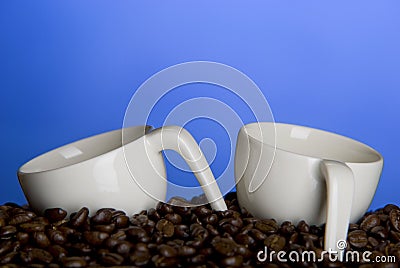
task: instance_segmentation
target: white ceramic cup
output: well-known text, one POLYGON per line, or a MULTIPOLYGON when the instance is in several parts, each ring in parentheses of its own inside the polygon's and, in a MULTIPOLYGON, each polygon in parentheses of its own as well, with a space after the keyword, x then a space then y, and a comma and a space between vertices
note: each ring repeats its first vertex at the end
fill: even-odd
POLYGON ((117 130, 86 138, 50 151, 33 159, 19 168, 18 175, 19 181, 30 206, 40 214, 47 208, 59 207, 71 212, 75 211, 84 206, 88 207, 92 214, 102 207, 110 207, 123 210, 130 214, 154 207, 159 200, 165 200, 167 187, 165 164, 161 152, 165 149, 172 149, 181 154, 194 172, 208 199, 212 201, 211 206, 217 210, 226 210, 226 205, 217 184, 205 158, 193 137, 183 128, 176 126, 168 126, 151 131, 151 127, 139 126, 123 129, 124 145, 122 145, 122 130, 117 130), (134 161, 128 166, 126 161, 134 161), (151 192, 147 192, 142 189, 151 189, 151 192))
POLYGON ((253 123, 243 126, 239 132, 235 157, 235 177, 237 184, 238 199, 240 206, 245 208, 255 216, 263 218, 274 218, 280 223, 287 220, 295 223, 304 220, 311 224, 320 225, 326 222, 324 244, 325 250, 334 250, 341 254, 343 249, 336 244, 341 240, 346 241, 349 222, 355 222, 361 218, 370 205, 378 184, 383 164, 383 158, 379 153, 366 145, 346 137, 324 131, 301 126, 278 123, 253 123))

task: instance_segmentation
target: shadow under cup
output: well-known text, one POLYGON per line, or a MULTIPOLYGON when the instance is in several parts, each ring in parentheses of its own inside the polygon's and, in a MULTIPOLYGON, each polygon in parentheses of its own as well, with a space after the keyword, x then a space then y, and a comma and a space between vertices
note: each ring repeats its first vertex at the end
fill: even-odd
MULTIPOLYGON (((280 222, 287 220, 295 223, 304 220, 311 224, 320 225, 326 222, 328 204, 328 200, 331 200, 330 208, 337 209, 340 218, 341 200, 336 200, 337 204, 333 204, 332 199, 328 199, 327 175, 322 167, 327 160, 349 170, 350 178, 340 178, 345 180, 354 180, 354 190, 350 188, 350 222, 355 222, 361 218, 370 205, 378 184, 383 164, 383 158, 379 153, 368 146, 346 137, 324 131, 301 126, 278 123, 254 123, 245 126, 240 130, 235 158, 235 175, 239 204, 244 207, 255 216, 263 218, 273 218, 280 222)), ((337 185, 338 194, 346 190, 337 185)))

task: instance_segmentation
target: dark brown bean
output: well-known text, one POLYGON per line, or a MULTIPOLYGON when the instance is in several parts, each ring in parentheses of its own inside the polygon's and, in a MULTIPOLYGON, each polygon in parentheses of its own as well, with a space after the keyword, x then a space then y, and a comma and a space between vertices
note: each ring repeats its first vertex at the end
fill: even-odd
POLYGON ((33 222, 27 222, 29 223, 24 223, 19 226, 22 230, 28 233, 39 232, 44 232, 45 230, 45 225, 39 223, 33 222))
POLYGON ((7 240, 0 243, 0 256, 1 256, 8 253, 9 252, 13 249, 13 242, 9 240, 7 240))
POLYGON ((9 226, 5 226, 0 229, 0 238, 3 239, 8 239, 15 235, 17 232, 17 228, 15 226, 7 225, 9 226))
POLYGON ((103 242, 105 239, 109 238, 109 234, 107 233, 96 231, 85 231, 83 234, 83 235, 85 239, 90 245, 95 246, 100 246, 103 242))
POLYGON ((67 257, 63 259, 63 267, 74 268, 86 267, 87 263, 84 258, 80 257, 67 257))
POLYGON ((249 235, 247 234, 240 233, 235 236, 235 241, 240 244, 245 245, 247 245, 251 247, 255 245, 256 243, 255 239, 249 235))
POLYGON ((389 204, 387 205, 383 208, 383 212, 387 215, 389 215, 392 210, 399 210, 400 208, 397 206, 393 204, 389 204))
POLYGON ((298 231, 304 233, 308 233, 310 230, 310 226, 303 220, 301 220, 297 225, 297 227, 298 231))
POLYGON ((388 233, 386 229, 382 226, 377 226, 373 228, 370 231, 371 234, 378 238, 385 239, 388 237, 388 233))
POLYGON ((169 221, 173 223, 174 224, 180 224, 182 222, 182 218, 179 214, 173 213, 171 214, 166 214, 164 218, 169 221))
POLYGON ((157 222, 156 227, 156 228, 163 236, 168 237, 172 237, 174 234, 174 225, 169 221, 165 219, 161 219, 161 220, 157 222))
POLYGON ((118 229, 119 228, 124 228, 128 226, 129 224, 129 217, 125 215, 119 215, 115 217, 112 220, 112 221, 118 229))
POLYGON ((123 263, 124 259, 121 255, 114 253, 106 253, 100 257, 101 262, 105 265, 111 265, 113 266, 120 265, 123 263))
POLYGON ((104 208, 106 209, 101 209, 97 211, 95 215, 91 218, 91 222, 96 225, 97 224, 108 224, 111 222, 112 216, 112 210, 110 209, 104 208))
POLYGON ((196 253, 196 249, 192 247, 184 245, 178 248, 178 254, 179 256, 183 256, 185 257, 194 255, 196 253))
POLYGON ((374 227, 379 225, 380 223, 380 219, 376 214, 373 214, 369 215, 361 222, 360 227, 362 230, 367 231, 368 231, 374 227))
POLYGON ((59 245, 63 245, 67 240, 67 239, 64 234, 60 231, 59 230, 49 229, 47 232, 47 233, 49 237, 52 242, 59 245))
POLYGON ((113 223, 114 224, 102 225, 96 225, 95 224, 94 229, 101 232, 109 233, 108 234, 112 233, 115 229, 116 225, 113 223))
POLYGON ((125 257, 128 257, 134 245, 131 242, 127 241, 120 241, 117 245, 115 251, 119 254, 125 257))
POLYGON ((160 254, 165 257, 169 258, 170 257, 176 257, 178 255, 178 251, 174 248, 168 245, 160 245, 158 248, 160 254))
POLYGON ((217 252, 222 255, 225 256, 233 256, 235 252, 237 246, 235 242, 232 240, 227 238, 215 237, 211 242, 211 244, 216 251, 217 252))
POLYGON ((73 228, 77 228, 81 226, 87 221, 89 212, 89 209, 85 207, 83 207, 71 218, 70 223, 70 224, 73 228))
POLYGON ((25 213, 20 213, 15 215, 10 219, 8 223, 11 225, 19 225, 19 224, 31 221, 31 220, 33 217, 28 214, 24 212, 25 213))
POLYGON ((278 228, 278 226, 275 220, 270 220, 265 219, 267 220, 260 220, 255 223, 255 228, 256 228, 266 234, 272 234, 277 232, 278 228))
POLYGON ((31 255, 33 260, 36 260, 43 263, 47 263, 48 264, 52 262, 53 258, 51 254, 47 251, 42 249, 37 248, 33 248, 31 251, 31 255))
POLYGON ((46 209, 44 213, 45 217, 51 222, 55 222, 62 221, 67 216, 67 212, 64 210, 60 208, 48 208, 50 209, 46 209))
POLYGON ((364 230, 356 230, 354 231, 353 231, 348 234, 348 238, 350 245, 356 248, 363 248, 368 244, 368 240, 367 235, 364 230))
POLYGON ((280 232, 285 235, 290 235, 295 232, 296 228, 292 223, 288 221, 284 221, 281 225, 280 228, 280 232))
POLYGON ((225 267, 229 266, 230 267, 242 267, 243 259, 244 258, 240 255, 236 255, 238 256, 233 256, 225 258, 221 260, 221 265, 223 265, 225 267))
POLYGON ((282 250, 284 247, 286 243, 286 239, 282 236, 275 234, 273 234, 269 236, 264 240, 264 245, 268 247, 268 248, 277 252, 282 250))
POLYGON ((257 229, 253 229, 249 231, 250 235, 256 240, 259 241, 264 241, 267 237, 267 235, 261 232, 261 231, 257 229))
POLYGON ((389 214, 389 218, 392 226, 395 230, 400 232, 400 209, 392 209, 389 214))
POLYGON ((15 257, 16 257, 18 253, 16 252, 11 252, 1 257, 0 258, 0 264, 6 264, 12 262, 15 257))
POLYGON ((33 234, 33 238, 37 246, 41 248, 47 248, 51 243, 47 236, 44 232, 36 232, 34 233, 33 234))
POLYGON ((62 247, 63 246, 57 245, 52 245, 48 247, 48 251, 56 260, 60 261, 65 257, 67 256, 67 250, 62 247))

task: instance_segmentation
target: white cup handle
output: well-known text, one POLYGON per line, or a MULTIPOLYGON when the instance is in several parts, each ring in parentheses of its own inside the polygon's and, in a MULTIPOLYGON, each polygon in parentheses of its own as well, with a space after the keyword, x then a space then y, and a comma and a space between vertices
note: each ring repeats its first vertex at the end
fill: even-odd
POLYGON ((159 152, 170 149, 179 153, 187 163, 193 172, 200 184, 207 198, 210 202, 211 207, 216 210, 227 210, 227 207, 215 179, 213 174, 210 169, 207 161, 197 143, 189 132, 183 128, 178 126, 164 126, 164 127, 156 129, 146 135, 146 141, 159 152))
POLYGON ((320 167, 325 179, 327 187, 327 204, 326 221, 324 243, 325 251, 330 249, 338 252, 340 260, 343 260, 343 254, 344 252, 343 245, 346 245, 346 241, 352 206, 354 193, 354 178, 353 173, 349 167, 345 164, 340 162, 329 160, 323 160, 320 167))

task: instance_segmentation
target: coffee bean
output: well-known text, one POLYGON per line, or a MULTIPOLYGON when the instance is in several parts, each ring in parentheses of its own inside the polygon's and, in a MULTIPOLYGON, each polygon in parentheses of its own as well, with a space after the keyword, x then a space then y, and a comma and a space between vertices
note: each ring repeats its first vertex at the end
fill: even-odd
POLYGON ((81 226, 87 221, 89 212, 88 208, 84 207, 83 207, 72 217, 70 221, 70 225, 74 228, 77 228, 81 226))
POLYGON ((348 238, 350 245, 356 248, 363 248, 368 244, 368 240, 367 235, 364 230, 356 230, 354 231, 353 231, 348 234, 348 238))
POLYGON ((60 231, 59 230, 49 229, 47 233, 49 237, 52 242, 59 245, 63 245, 67 240, 66 236, 60 231))
POLYGON ((261 231, 257 229, 253 229, 249 231, 250 235, 256 240, 259 241, 264 241, 267 237, 267 235, 261 232, 261 231))
POLYGON ((238 256, 233 256, 225 258, 221 260, 221 265, 223 265, 225 267, 229 266, 230 267, 242 267, 243 259, 244 258, 240 255, 236 255, 238 256))
POLYGON ((245 245, 247 245, 251 247, 255 246, 256 242, 254 238, 247 234, 240 233, 235 236, 235 241, 240 244, 245 245))
POLYGON ((44 232, 36 232, 34 233, 33 234, 33 238, 37 246, 41 248, 47 248, 51 243, 47 236, 44 232))
POLYGON ((310 230, 310 228, 308 224, 303 220, 302 220, 298 223, 297 228, 299 232, 308 233, 310 230))
POLYGON ((44 232, 45 230, 45 225, 38 223, 32 222, 28 222, 30 223, 24 223, 19 226, 22 230, 28 233, 39 232, 44 232))
POLYGON ((392 226, 396 231, 400 231, 400 209, 392 209, 389 214, 389 218, 392 226))
POLYGON ((205 263, 206 259, 206 256, 202 254, 197 254, 199 255, 196 255, 192 257, 191 257, 189 262, 192 264, 196 265, 200 265, 204 263, 205 263))
POLYGON ((275 220, 260 220, 255 223, 255 228, 256 228, 266 234, 271 234, 276 233, 279 227, 278 226, 275 220))
POLYGON ((1 256, 8 253, 9 252, 13 249, 13 242, 9 240, 7 240, 0 243, 0 256, 1 256))
POLYGON ((42 263, 46 263, 48 264, 52 262, 53 258, 51 254, 47 251, 42 249, 37 248, 33 248, 31 251, 31 253, 32 259, 38 261, 42 263))
POLYGON ((84 258, 80 257, 67 257, 63 259, 63 267, 73 268, 86 267, 87 264, 84 258))
POLYGON ((169 221, 173 223, 174 224, 180 224, 182 222, 182 218, 179 214, 173 213, 171 214, 166 214, 164 218, 169 221))
POLYGON ((159 202, 157 206, 157 211, 158 211, 160 215, 164 215, 168 214, 173 213, 173 207, 170 205, 165 203, 159 202))
POLYGON ((151 256, 149 252, 147 251, 135 250, 133 254, 131 254, 129 258, 132 263, 137 266, 144 266, 148 265, 151 258, 151 256))
POLYGON ((112 221, 118 229, 119 228, 124 228, 128 226, 129 224, 129 217, 125 215, 119 215, 115 217, 112 220, 112 221))
POLYGON ((67 256, 67 251, 66 249, 59 245, 52 245, 48 247, 48 251, 56 260, 60 261, 65 257, 67 256))
POLYGON ((1 218, 0 219, 0 228, 4 227, 5 225, 6 227, 6 223, 5 219, 1 218))
POLYGON ((19 224, 31 221, 31 220, 33 217, 26 213, 20 213, 15 215, 7 222, 11 225, 19 225, 19 224))
POLYGON ((172 237, 174 234, 174 225, 169 221, 165 219, 161 219, 161 220, 157 222, 156 227, 156 228, 163 236, 168 237, 172 237))
POLYGON ((103 242, 105 239, 109 238, 109 234, 107 233, 96 231, 85 231, 83 234, 83 235, 85 239, 90 245, 95 246, 100 246, 103 242))
POLYGON ((91 218, 91 222, 94 224, 108 224, 111 222, 112 216, 112 210, 110 209, 101 209, 97 211, 95 215, 91 218))
POLYGON ((113 223, 114 224, 102 225, 96 225, 95 224, 94 229, 100 232, 104 232, 109 234, 113 232, 115 229, 116 225, 113 223))
POLYGON ((18 240, 23 246, 23 244, 27 244, 29 241, 29 234, 28 234, 24 232, 19 232, 16 235, 17 242, 18 240))
POLYGON ((393 204, 389 204, 387 205, 383 208, 383 212, 387 215, 389 215, 392 210, 399 210, 400 208, 397 206, 393 204))
POLYGON ((61 221, 67 216, 67 212, 64 210, 60 208, 48 208, 50 209, 46 209, 44 213, 45 217, 51 222, 56 222, 61 221))
POLYGON ((211 244, 216 251, 217 252, 222 255, 225 256, 233 256, 235 252, 237 246, 235 242, 232 240, 227 238, 215 237, 211 242, 211 244))
POLYGON ((380 219, 376 214, 373 214, 369 215, 361 222, 360 227, 362 230, 367 231, 368 231, 374 227, 379 225, 380 223, 380 219))
POLYGON ((165 257, 176 257, 178 255, 178 251, 174 248, 168 245, 160 245, 158 248, 160 254, 165 257))
POLYGON ((290 235, 295 232, 296 228, 292 223, 288 221, 284 221, 281 225, 280 228, 280 232, 285 235, 290 235))
POLYGON ((11 252, 1 257, 0 258, 0 264, 6 264, 12 262, 15 257, 16 257, 18 253, 16 252, 11 252))
POLYGON ((169 258, 158 255, 156 255, 152 257, 152 261, 156 267, 175 267, 178 262, 178 259, 176 258, 169 258))
POLYGON ((178 255, 181 256, 187 257, 195 254, 196 253, 196 249, 192 247, 184 245, 178 248, 178 255))
POLYGON ((17 231, 17 228, 15 226, 7 225, 9 226, 5 226, 0 229, 0 238, 3 239, 8 239, 15 235, 17 231))
POLYGON ((375 247, 380 243, 373 237, 368 237, 368 242, 373 248, 375 247))
POLYGON ((388 233, 386 229, 382 226, 377 226, 375 227, 374 227, 370 230, 371 234, 378 238, 382 239, 386 239, 388 237, 388 233))
POLYGON ((266 246, 270 249, 276 251, 276 252, 281 251, 284 247, 286 243, 286 239, 282 236, 276 234, 272 234, 265 239, 264 244, 266 246))

